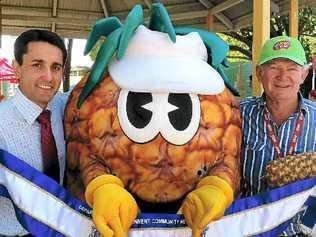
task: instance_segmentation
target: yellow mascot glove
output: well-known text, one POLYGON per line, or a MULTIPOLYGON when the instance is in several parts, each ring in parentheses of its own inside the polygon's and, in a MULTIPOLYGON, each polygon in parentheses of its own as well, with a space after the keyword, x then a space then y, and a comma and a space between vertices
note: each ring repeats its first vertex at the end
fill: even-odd
POLYGON ((207 176, 201 180, 198 184, 196 189, 189 193, 183 202, 181 210, 184 215, 187 224, 192 230, 192 237, 200 237, 202 232, 209 223, 220 218, 224 215, 226 208, 230 206, 233 200, 233 190, 229 184, 224 180, 216 176, 207 176))
POLYGON ((103 236, 108 237, 116 236, 115 237, 128 237, 128 232, 136 217, 138 212, 138 207, 135 200, 129 192, 124 189, 123 182, 117 177, 113 175, 101 175, 91 181, 88 185, 85 192, 85 197, 87 202, 93 209, 92 217, 97 229, 103 236))

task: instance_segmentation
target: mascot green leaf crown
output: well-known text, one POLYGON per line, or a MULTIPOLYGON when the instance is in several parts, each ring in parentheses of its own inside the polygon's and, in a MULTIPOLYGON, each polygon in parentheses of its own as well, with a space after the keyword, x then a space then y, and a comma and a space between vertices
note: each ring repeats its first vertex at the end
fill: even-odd
MULTIPOLYGON (((128 15, 123 25, 117 17, 110 17, 103 19, 97 21, 92 30, 88 38, 84 53, 85 55, 88 54, 99 38, 102 36, 106 37, 106 41, 102 45, 98 53, 88 80, 80 95, 77 106, 80 107, 91 92, 95 87, 103 78, 103 76, 106 71, 109 62, 115 53, 118 60, 123 57, 129 41, 138 26, 144 24, 144 20, 142 7, 140 5, 136 5, 128 15)), ((187 27, 174 27, 166 10, 161 3, 156 3, 152 5, 150 20, 148 28, 153 30, 167 33, 172 41, 172 42, 176 42, 176 34, 183 35, 193 32, 197 32, 200 36, 210 53, 209 62, 215 70, 216 69, 223 79, 226 85, 234 95, 239 95, 238 91, 231 85, 224 72, 222 66, 228 66, 226 55, 229 49, 228 45, 214 33, 199 29, 187 27)))

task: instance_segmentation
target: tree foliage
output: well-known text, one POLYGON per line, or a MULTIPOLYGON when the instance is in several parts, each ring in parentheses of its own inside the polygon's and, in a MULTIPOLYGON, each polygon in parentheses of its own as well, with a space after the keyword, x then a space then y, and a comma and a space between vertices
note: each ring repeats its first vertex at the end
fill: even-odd
MULTIPOLYGON (((219 34, 225 41, 229 43, 230 47, 230 52, 229 57, 230 61, 252 61, 252 51, 253 27, 247 27, 235 32, 227 32, 219 34)), ((316 49, 313 49, 313 45, 315 45, 316 41, 316 6, 299 9, 299 22, 298 37, 302 44, 305 50, 307 58, 310 59, 312 54, 316 49)), ((282 35, 289 35, 289 15, 282 15, 274 13, 271 18, 270 25, 270 37, 274 37, 282 35)))

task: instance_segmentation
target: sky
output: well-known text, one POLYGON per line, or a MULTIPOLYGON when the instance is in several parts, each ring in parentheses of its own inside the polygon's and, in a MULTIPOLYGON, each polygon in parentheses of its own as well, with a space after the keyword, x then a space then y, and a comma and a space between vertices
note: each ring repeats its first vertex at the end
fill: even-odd
MULTIPOLYGON (((83 56, 83 51, 85 46, 86 40, 82 39, 74 39, 73 43, 72 56, 72 60, 71 65, 72 67, 79 66, 86 66, 91 67, 92 63, 93 63, 90 58, 89 56, 83 56)), ((13 47, 16 36, 13 36, 3 35, 1 39, 1 42, 2 46, 0 49, 0 56, 6 58, 11 62, 13 58, 13 47)), ((67 40, 66 43, 67 45, 67 40)))

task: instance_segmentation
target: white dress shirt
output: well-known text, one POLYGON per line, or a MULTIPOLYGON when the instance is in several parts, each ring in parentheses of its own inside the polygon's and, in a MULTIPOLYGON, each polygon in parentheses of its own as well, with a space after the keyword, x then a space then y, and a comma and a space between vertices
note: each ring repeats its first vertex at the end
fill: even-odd
MULTIPOLYGON (((0 148, 9 152, 27 163, 38 170, 43 171, 43 162, 41 148, 40 125, 36 120, 42 110, 39 106, 35 104, 23 95, 23 94, 18 88, 16 95, 10 99, 1 103, 0 104, 0 148)), ((54 97, 47 107, 51 112, 51 118, 52 130, 55 140, 57 148, 60 170, 60 179, 62 183, 65 167, 65 145, 63 129, 63 117, 65 104, 67 99, 67 95, 61 94, 54 97)), ((23 235, 28 233, 19 223, 15 215, 12 203, 9 199, 0 196, 0 208, 1 212, 0 225, 0 235, 5 235, 9 236, 16 235, 23 235)), ((25 192, 28 190, 20 190, 25 192)))

